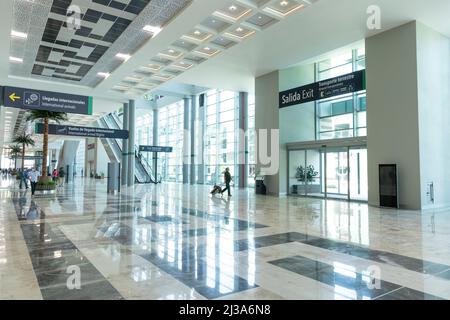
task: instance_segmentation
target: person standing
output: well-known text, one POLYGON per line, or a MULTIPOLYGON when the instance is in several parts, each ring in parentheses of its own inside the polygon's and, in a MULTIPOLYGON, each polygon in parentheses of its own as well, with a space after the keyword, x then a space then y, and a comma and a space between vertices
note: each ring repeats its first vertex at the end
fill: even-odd
POLYGON ((229 168, 227 167, 224 173, 224 179, 226 187, 226 188, 222 190, 222 196, 225 191, 228 191, 228 197, 231 197, 231 191, 230 187, 231 179, 232 181, 231 175, 229 171, 229 168))
POLYGON ((58 170, 56 169, 54 169, 52 173, 52 179, 55 183, 59 182, 57 181, 58 179, 58 170))
POLYGON ((32 171, 29 173, 29 177, 31 184, 32 197, 33 196, 34 196, 39 177, 40 177, 40 173, 33 167, 32 171))
POLYGON ((60 167, 59 172, 59 176, 60 186, 64 186, 65 178, 65 172, 63 167, 60 167))

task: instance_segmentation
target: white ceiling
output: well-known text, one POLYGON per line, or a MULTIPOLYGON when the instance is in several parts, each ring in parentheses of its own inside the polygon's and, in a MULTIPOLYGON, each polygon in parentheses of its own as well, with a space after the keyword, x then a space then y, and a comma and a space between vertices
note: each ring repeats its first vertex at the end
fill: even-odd
MULTIPOLYGON (((320 0, 307 2, 313 3, 264 29, 255 28, 256 32, 244 40, 212 57, 164 83, 158 90, 173 87, 180 83, 204 87, 219 88, 252 92, 254 87, 254 78, 269 72, 297 64, 322 54, 361 40, 367 37, 415 19, 450 37, 449 0, 320 0), (369 5, 378 5, 381 9, 382 29, 373 31, 367 29, 366 25, 367 15, 366 11, 369 5)), ((215 12, 231 5, 252 7, 254 3, 264 4, 267 0, 195 0, 173 20, 155 37, 151 39, 144 45, 126 62, 121 64, 111 75, 94 88, 58 82, 22 77, 12 77, 9 73, 10 34, 13 23, 13 0, 2 0, 2 9, 0 13, 0 62, 0 85, 9 85, 87 95, 119 102, 128 100, 131 96, 110 90, 116 85, 120 84, 125 77, 132 76, 139 67, 150 63, 151 59, 164 52, 188 33, 198 28, 209 31, 205 26, 212 25, 205 20, 214 17, 224 21, 215 12)), ((4 123, 5 110, 1 110, 0 121, 4 123)), ((253 11, 242 19, 248 19, 258 8, 253 7, 253 11)), ((0 132, 0 145, 3 138, 0 132)))

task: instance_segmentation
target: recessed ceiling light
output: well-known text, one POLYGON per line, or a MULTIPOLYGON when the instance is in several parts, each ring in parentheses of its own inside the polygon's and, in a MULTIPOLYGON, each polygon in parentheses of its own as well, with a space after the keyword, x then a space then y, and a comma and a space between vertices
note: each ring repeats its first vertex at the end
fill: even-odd
POLYGON ((176 52, 172 49, 169 49, 168 51, 169 53, 173 53, 176 52))
POLYGON ((116 57, 125 61, 129 60, 131 57, 132 56, 128 54, 119 53, 115 55, 117 56, 116 57))
POLYGON ((208 51, 212 50, 208 47, 205 47, 204 50, 208 51))
POLYGON ((258 19, 262 19, 262 16, 258 16, 258 19))
POLYGON ((21 58, 14 57, 10 56, 9 59, 10 62, 21 63, 23 62, 23 59, 21 58))
POLYGON ((110 75, 110 73, 102 72, 98 72, 97 75, 105 78, 105 79, 109 77, 110 75))
POLYGON ((242 32, 244 30, 240 27, 239 27, 235 30, 238 32, 242 32))
POLYGON ((22 32, 17 32, 19 31, 12 30, 11 33, 11 37, 23 39, 27 39, 27 34, 22 32))
POLYGON ((194 32, 195 35, 200 35, 201 33, 201 32, 197 30, 195 31, 194 32))
POLYGON ((237 7, 233 5, 229 7, 230 12, 231 11, 233 11, 237 10, 237 7))
POLYGON ((286 6, 290 3, 287 1, 281 1, 280 4, 282 6, 286 6))
POLYGON ((145 26, 144 26, 143 30, 149 32, 153 33, 154 35, 155 36, 161 32, 162 30, 162 28, 155 26, 147 25, 145 26))

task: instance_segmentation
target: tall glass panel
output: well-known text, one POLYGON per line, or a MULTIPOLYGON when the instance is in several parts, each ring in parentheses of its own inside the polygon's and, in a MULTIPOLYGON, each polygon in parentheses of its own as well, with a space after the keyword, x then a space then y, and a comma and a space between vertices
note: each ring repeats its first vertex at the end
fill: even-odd
POLYGON ((159 109, 159 144, 162 146, 169 146, 173 148, 173 153, 164 153, 158 154, 159 159, 158 164, 158 172, 160 172, 163 178, 167 181, 182 182, 182 165, 183 159, 182 155, 183 149, 184 125, 183 126, 184 116, 184 105, 182 100, 178 102, 159 109))
POLYGON ((324 188, 323 171, 324 165, 322 156, 323 152, 321 149, 312 149, 306 151, 306 170, 305 174, 306 186, 306 194, 310 196, 319 197, 324 197, 324 188))
MULTIPOLYGON (((317 139, 319 140, 347 138, 351 137, 367 135, 366 123, 365 91, 344 95, 317 102, 317 139)), ((332 58, 317 63, 317 80, 324 80, 365 69, 365 49, 362 48, 354 50, 350 50, 332 58)))
POLYGON ((256 160, 255 125, 255 95, 249 95, 248 98, 248 157, 248 187, 255 187, 255 176, 256 160))
POLYGON ((289 152, 289 194, 294 195, 306 195, 306 175, 305 177, 306 159, 305 150, 297 150, 289 152))
POLYGON ((238 127, 238 94, 234 92, 230 91, 210 90, 206 95, 205 126, 206 130, 205 135, 205 183, 210 184, 221 184, 223 180, 222 175, 226 168, 230 167, 230 172, 235 182, 238 181, 237 153, 238 141, 237 137, 238 127))

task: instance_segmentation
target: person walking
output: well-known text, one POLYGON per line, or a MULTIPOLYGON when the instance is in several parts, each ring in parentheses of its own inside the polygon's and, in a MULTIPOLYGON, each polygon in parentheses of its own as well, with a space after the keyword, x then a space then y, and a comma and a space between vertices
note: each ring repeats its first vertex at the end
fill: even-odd
POLYGON ((27 184, 28 175, 27 171, 24 169, 25 170, 20 169, 18 173, 20 180, 19 188, 22 189, 22 185, 24 184, 25 188, 28 189, 28 182, 27 184))
POLYGON ((227 167, 224 173, 224 179, 226 187, 227 188, 223 189, 221 193, 223 194, 225 191, 228 191, 228 197, 229 197, 233 196, 231 194, 230 184, 232 179, 229 170, 229 168, 227 167))
POLYGON ((33 167, 32 171, 29 174, 29 180, 30 178, 31 186, 32 196, 34 196, 36 188, 37 183, 40 176, 40 173, 33 167))

